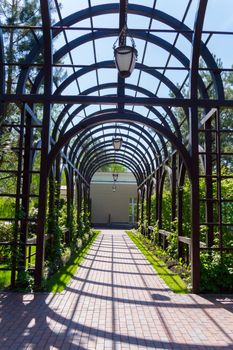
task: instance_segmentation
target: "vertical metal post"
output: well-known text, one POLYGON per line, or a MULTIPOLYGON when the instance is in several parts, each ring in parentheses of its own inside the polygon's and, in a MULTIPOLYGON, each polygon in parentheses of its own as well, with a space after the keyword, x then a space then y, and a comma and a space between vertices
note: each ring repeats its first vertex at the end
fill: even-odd
POLYGON ((159 169, 157 169, 156 172, 156 179, 155 196, 155 217, 156 223, 159 219, 159 188, 160 176, 159 169))
MULTIPOLYGON (((15 217, 13 233, 12 260, 11 283, 11 287, 13 288, 15 287, 16 277, 17 263, 18 245, 19 223, 21 219, 22 213, 20 212, 21 210, 21 196, 22 174, 23 156, 24 134, 24 128, 25 110, 25 106, 24 103, 21 112, 20 128, 18 154, 18 160, 17 179, 16 192, 15 213, 15 217)), ((26 248, 20 246, 20 250, 26 248)))
POLYGON ((139 188, 137 191, 137 214, 136 212, 137 220, 137 228, 138 226, 139 219, 140 213, 140 194, 141 192, 139 188))
MULTIPOLYGON (((180 156, 179 157, 179 165, 178 167, 179 171, 178 190, 177 210, 178 226, 178 238, 181 236, 183 236, 183 188, 185 176, 185 170, 184 165, 180 156)), ((183 243, 179 241, 178 242, 178 257, 184 258, 184 254, 183 243)))
POLYGON ((172 155, 172 167, 171 165, 172 171, 172 207, 171 220, 173 221, 176 219, 177 215, 177 203, 176 199, 177 187, 177 173, 176 158, 176 153, 172 155))
POLYGON ((192 162, 191 185, 191 223, 192 227, 191 238, 191 251, 192 263, 191 267, 192 275, 192 288, 194 293, 198 293, 200 285, 200 215, 199 192, 199 156, 198 133, 198 110, 196 102, 198 101, 198 86, 199 66, 199 62, 201 46, 201 40, 203 24, 208 0, 199 0, 195 21, 193 38, 192 43, 192 53, 190 63, 190 98, 194 101, 193 106, 189 109, 190 145, 190 153, 192 162))
POLYGON ((44 247, 45 241, 44 236, 44 232, 46 217, 47 188, 48 182, 47 176, 48 172, 47 166, 48 160, 47 162, 50 145, 50 121, 51 107, 50 103, 46 101, 46 97, 50 96, 52 92, 52 41, 51 24, 50 15, 49 2, 40 0, 43 27, 44 61, 44 91, 45 101, 43 105, 43 117, 41 139, 42 137, 41 155, 39 196, 38 213, 37 234, 37 242, 35 272, 35 287, 36 289, 40 288, 43 276, 44 254, 44 247))
POLYGON ((211 123, 211 119, 210 117, 205 124, 205 158, 205 185, 206 189, 205 194, 205 202, 206 220, 207 226, 208 224, 207 238, 207 247, 211 247, 213 244, 214 236, 213 217, 213 192, 212 171, 212 161, 213 163, 212 154, 212 140, 211 123), (208 225, 209 222, 211 224, 209 225, 208 225))
POLYGON ((28 233, 29 206, 30 198, 30 188, 31 176, 30 172, 32 169, 32 150, 31 152, 32 144, 32 133, 33 129, 31 128, 32 123, 30 115, 26 114, 26 129, 24 147, 24 153, 23 174, 22 197, 22 209, 24 213, 21 221, 21 225, 20 240, 22 246, 21 255, 21 259, 20 263, 21 267, 26 267, 26 244, 28 233))
POLYGON ((216 113, 216 131, 217 129, 216 136, 216 143, 217 163, 217 190, 218 210, 218 226, 219 244, 220 252, 222 258, 223 248, 223 243, 222 216, 222 179, 221 158, 221 140, 220 113, 219 108, 216 113))
POLYGON ((191 152, 193 168, 192 169, 191 192, 191 247, 191 255, 192 263, 191 267, 192 275, 192 287, 194 293, 198 293, 199 289, 200 281, 200 247, 199 243, 200 239, 200 216, 199 193, 199 167, 198 144, 198 128, 197 130, 198 111, 196 107, 192 107, 190 113, 191 117, 190 124, 190 136, 191 152))
POLYGON ((145 188, 142 189, 141 202, 141 212, 140 214, 141 218, 141 222, 142 232, 140 233, 144 234, 145 233, 144 224, 144 204, 145 192, 145 188))
MULTIPOLYGON (((147 185, 147 217, 148 227, 150 226, 151 220, 151 187, 150 180, 148 180, 147 185)), ((148 233, 150 232, 148 229, 148 233)))

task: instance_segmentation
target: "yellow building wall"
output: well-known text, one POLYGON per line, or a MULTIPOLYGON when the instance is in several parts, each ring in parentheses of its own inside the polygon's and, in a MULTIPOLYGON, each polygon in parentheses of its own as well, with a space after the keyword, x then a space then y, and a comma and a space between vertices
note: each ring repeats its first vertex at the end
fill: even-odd
POLYGON ((112 183, 106 184, 96 183, 92 183, 90 195, 91 195, 91 203, 92 208, 91 213, 92 223, 95 224, 125 223, 129 223, 129 206, 130 198, 137 198, 137 189, 136 184, 124 184, 116 183, 116 192, 112 192, 112 183))

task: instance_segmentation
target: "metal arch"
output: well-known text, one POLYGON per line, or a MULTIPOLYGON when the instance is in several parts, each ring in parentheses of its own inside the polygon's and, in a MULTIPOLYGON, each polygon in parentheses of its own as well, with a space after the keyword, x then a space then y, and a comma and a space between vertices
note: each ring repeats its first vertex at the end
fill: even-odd
MULTIPOLYGON (((103 143, 106 145, 110 146, 112 145, 112 141, 104 141, 106 142, 99 143, 96 149, 96 145, 93 145, 93 147, 88 149, 88 151, 86 154, 85 150, 82 150, 79 155, 79 156, 76 161, 76 165, 77 164, 82 160, 82 156, 84 152, 85 156, 88 156, 92 150, 97 150, 98 146, 102 145, 103 143)), ((136 152, 139 152, 144 155, 146 154, 141 152, 143 151, 140 149, 135 149, 134 145, 133 144, 128 142, 124 142, 123 146, 122 146, 123 148, 124 144, 130 145, 131 149, 135 150, 136 152)), ((147 164, 151 164, 153 167, 153 160, 151 156, 150 155, 149 160, 147 158, 147 164)), ((114 133, 110 133, 112 134, 106 134, 105 137, 114 136, 114 133)), ((141 145, 141 148, 145 151, 143 152, 147 152, 147 148, 141 145)), ((129 137, 129 139, 135 141, 137 140, 132 137, 129 137)), ((105 150, 108 151, 109 149, 109 148, 105 150)))
MULTIPOLYGON (((107 156, 99 157, 97 161, 99 162, 95 164, 95 168, 92 169, 92 165, 90 164, 89 168, 86 170, 87 176, 90 174, 92 176, 91 174, 97 170, 93 170, 96 169, 98 169, 101 165, 99 164, 109 164, 115 161, 115 157, 111 154, 110 154, 107 156)), ((142 174, 134 163, 132 163, 131 159, 127 157, 119 157, 117 161, 117 162, 119 165, 121 161, 121 164, 126 166, 130 169, 134 169, 134 174, 138 174, 137 175, 138 180, 141 180, 143 178, 143 174, 142 174)))
MULTIPOLYGON (((74 162, 76 157, 76 153, 77 151, 81 145, 83 140, 81 139, 78 145, 76 142, 75 146, 75 150, 72 151, 72 154, 71 161, 74 162), (80 146, 79 145, 80 143, 80 146)), ((97 133, 100 129, 102 131, 104 127, 104 131, 108 130, 113 128, 108 125, 106 125, 96 130, 97 133)), ((149 144, 147 139, 143 136, 142 139, 144 139, 146 143, 147 143, 150 148, 152 146, 149 144)), ((134 130, 134 133, 140 136, 140 133, 136 130, 134 130)), ((79 155, 81 156, 83 151, 82 149, 79 155)), ((152 147, 152 151, 154 151, 156 156, 156 152, 152 147)), ((124 127, 125 130, 128 130, 127 127, 124 127)), ((87 145, 89 146, 92 142, 91 142, 87 145)), ((156 163, 158 166, 157 160, 156 158, 156 163)), ((94 133, 95 132, 92 132, 92 136, 94 133)), ((84 135, 87 136, 88 136, 88 134, 84 135)), ((102 138, 102 136, 98 138, 102 138)), ((132 138, 134 137, 132 136, 131 136, 132 138)))
MULTIPOLYGON (((121 162, 130 169, 134 169, 134 173, 137 173, 138 175, 138 180, 143 178, 143 174, 137 165, 133 163, 132 162, 130 157, 123 156, 119 155, 117 159, 116 158, 113 154, 108 154, 107 156, 105 155, 100 156, 97 158, 96 159, 96 163, 93 164, 98 166, 99 169, 99 164, 104 161, 108 161, 108 163, 117 163, 121 162), (130 167, 131 164, 131 168, 130 167)), ((93 168, 92 164, 89 164, 89 166, 85 171, 85 176, 88 177, 91 172, 93 168)))
MULTIPOLYGON (((162 136, 158 134, 160 141, 165 153, 165 157, 169 156, 168 155, 167 151, 166 144, 162 136)), ((161 158, 161 154, 159 149, 157 145, 158 144, 154 142, 154 145, 156 149, 156 154, 157 152, 160 156, 161 158)), ((153 139, 151 135, 146 131, 142 129, 141 129, 151 140, 152 143, 153 141, 153 139)), ((114 112, 114 113, 118 110, 116 109, 105 109, 105 112, 114 112)), ((135 115, 140 115, 139 113, 133 112, 129 110, 124 110, 128 113, 133 113, 135 115)), ((90 117, 95 116, 97 112, 94 113, 89 116, 90 117)), ((167 123, 164 123, 166 128, 167 124, 167 123)), ((62 129, 61 135, 63 134, 63 130, 62 129)), ((169 125, 168 128, 170 129, 169 125)), ((53 139, 57 139, 57 136, 56 138, 53 139)), ((64 126, 65 128, 65 123, 64 126)))
MULTIPOLYGON (((153 164, 152 162, 152 166, 153 168, 153 164)), ((81 156, 81 155, 80 154, 80 156, 81 156)), ((75 156, 74 157, 75 159, 75 156)), ((74 161, 74 160, 73 159, 73 161, 74 161)))
POLYGON ((161 125, 154 121, 149 119, 133 115, 129 113, 126 113, 120 117, 115 115, 112 113, 108 114, 101 114, 96 116, 92 118, 85 119, 77 125, 65 133, 56 144, 51 151, 48 157, 48 166, 51 167, 52 163, 56 157, 59 152, 71 138, 87 127, 94 126, 108 122, 112 121, 115 122, 136 122, 150 127, 156 131, 161 134, 170 141, 173 146, 177 149, 186 165, 189 176, 192 176, 192 165, 190 157, 188 152, 184 146, 173 133, 166 129, 161 125))
MULTIPOLYGON (((145 33, 135 32, 134 37, 142 40, 146 40, 153 44, 162 48, 168 52, 172 52, 172 56, 174 56, 185 68, 189 69, 190 64, 189 60, 180 50, 173 46, 168 42, 163 39, 151 34, 145 33)), ((68 47, 66 45, 59 49, 54 55, 54 62, 57 62, 70 51, 77 47, 90 41, 99 39, 107 37, 110 37, 114 35, 118 35, 118 32, 114 33, 115 32, 106 33, 106 31, 97 30, 93 33, 84 35, 71 41, 68 47)), ((43 68, 38 74, 33 85, 31 93, 37 93, 40 85, 43 78, 43 68)), ((200 94, 203 98, 208 98, 208 95, 206 91, 205 85, 200 75, 198 73, 198 77, 200 94)), ((94 65, 96 70, 97 67, 98 69, 102 68, 111 67, 115 68, 114 61, 106 61, 94 65)), ((145 71, 149 74, 153 72, 148 72, 145 65, 136 64, 136 68, 142 66, 143 66, 145 71)), ((90 72, 89 68, 83 68, 84 74, 90 72)))
MULTIPOLYGON (((57 134, 59 127, 60 124, 62 120, 71 107, 71 105, 66 105, 62 111, 61 112, 57 119, 53 129, 52 137, 55 141, 57 138, 57 134)), ((81 105, 74 110, 66 120, 61 129, 59 135, 63 134, 65 130, 68 126, 72 119, 76 117, 78 113, 82 111, 86 106, 81 105)), ((157 116, 164 126, 170 129, 170 125, 168 124, 166 120, 154 107, 144 105, 145 109, 146 108, 156 116, 157 116)), ((115 85, 115 83, 113 84, 104 84, 97 86, 94 87, 84 91, 85 94, 91 94, 91 93, 101 89, 106 89, 111 88, 112 85, 115 85)), ((140 92, 146 94, 146 91, 144 91, 144 88, 141 88, 136 90, 140 92)), ((134 86, 132 84, 132 89, 130 84, 126 84, 126 88, 130 88, 132 91, 134 86)), ((105 109, 109 111, 112 109, 105 109)), ((89 115, 92 116, 93 114, 89 115)), ((126 107, 125 110, 127 110, 126 107)))
MULTIPOLYGON (((104 149, 105 146, 113 143, 110 141, 108 142, 104 142, 99 145, 94 149, 86 154, 85 153, 84 157, 80 160, 79 167, 81 173, 88 165, 88 163, 90 163, 95 160, 95 157, 97 157, 101 154, 105 153, 110 155, 113 151, 115 155, 116 160, 118 156, 122 154, 122 150, 116 151, 108 149, 108 150, 104 149)), ((135 161, 136 159, 139 165, 146 174, 149 175, 151 171, 150 172, 150 168, 149 163, 148 163, 143 160, 143 154, 138 150, 137 150, 127 143, 127 149, 123 151, 130 156, 134 156, 135 161), (133 153, 129 152, 132 151, 133 153)))
MULTIPOLYGON (((151 71, 147 72, 146 67, 144 64, 136 63, 135 69, 137 69, 141 71, 145 71, 148 74, 163 82, 176 96, 178 98, 183 98, 182 94, 175 84, 166 77, 156 70, 151 71)), ((74 73, 68 76, 66 80, 64 80, 54 92, 54 95, 60 95, 64 89, 68 87, 74 80, 94 70, 96 70, 96 66, 97 65, 93 64, 89 66, 81 69, 74 73)), ((113 61, 106 61, 102 62, 105 67, 109 67, 113 65, 113 61)))
MULTIPOLYGON (((0 94, 4 94, 5 92, 5 77, 4 60, 4 46, 2 30, 0 27, 0 94)), ((1 100, 0 103, 0 119, 3 118, 4 114, 4 105, 1 100)))
MULTIPOLYGON (((84 91, 83 94, 86 95, 90 94, 99 90, 113 88, 117 87, 117 83, 110 83, 106 84, 102 84, 98 86, 95 86, 84 91)), ((70 116, 65 122, 60 131, 60 134, 64 133, 65 130, 70 122, 77 114, 83 110, 86 106, 79 106, 77 109, 72 112, 70 116)), ((140 87, 137 87, 131 84, 125 84, 125 87, 131 90, 137 91, 149 97, 155 97, 153 93, 150 92, 144 88, 140 87)), ((53 138, 56 139, 57 135, 57 131, 61 121, 64 116, 68 111, 68 109, 72 107, 70 106, 65 106, 65 108, 61 112, 55 124, 53 135, 53 138)), ((147 108, 159 118, 164 125, 170 129, 170 125, 168 124, 164 118, 155 108, 146 106, 144 107, 147 108)), ((178 127, 174 127, 178 135, 180 131, 177 122, 178 121, 172 120, 174 116, 170 110, 165 105, 165 108, 164 108, 167 113, 172 115, 171 119, 173 123, 174 124, 178 127)))
MULTIPOLYGON (((138 14, 142 14, 143 11, 145 17, 152 17, 157 20, 175 29, 183 30, 182 34, 186 39, 192 43, 192 37, 193 39, 192 33, 188 27, 175 18, 161 11, 150 9, 148 12, 148 8, 141 5, 129 4, 128 9, 129 13, 138 14)), ((212 55, 204 43, 200 39, 201 55, 206 63, 207 63, 207 67, 215 68, 215 70, 210 72, 217 92, 218 98, 224 99, 224 91, 221 76, 217 65, 212 55)), ((200 7, 198 11, 200 13, 200 7)), ((200 2, 203 0, 199 0, 200 2)), ((197 15, 198 18, 198 12, 197 15)))
MULTIPOLYGON (((92 87, 82 92, 82 95, 87 95, 93 93, 93 92, 103 90, 101 89, 117 88, 117 83, 107 83, 109 84, 104 84, 92 87)), ((170 118, 178 137, 182 138, 178 122, 174 115, 168 107, 164 106, 163 108, 167 114, 170 118)), ((137 87, 131 84, 125 84, 125 88, 139 92, 149 97, 156 97, 154 94, 144 88, 140 87, 137 87)), ((68 126, 71 120, 75 117, 77 113, 81 112, 86 106, 79 106, 77 109, 72 112, 65 122, 60 131, 61 135, 68 126)), ((164 118, 155 108, 150 108, 152 107, 144 106, 147 108, 151 111, 160 119, 162 123, 170 129, 170 125, 168 124, 164 118)), ((63 110, 60 117, 59 115, 55 124, 55 130, 53 134, 53 138, 56 139, 57 131, 59 127, 59 123, 61 122, 64 115, 63 110)), ((67 105, 64 109, 66 113, 68 110, 67 105)), ((176 88, 178 95, 179 90, 176 88)), ((181 94, 180 97, 182 97, 183 98, 181 94)))
MULTIPOLYGON (((141 136, 144 141, 151 147, 152 144, 155 150, 155 154, 156 152, 159 156, 161 161, 161 154, 159 149, 154 139, 150 133, 147 130, 141 129, 143 128, 139 125, 134 123, 130 123, 133 127, 140 130, 141 131, 143 130, 143 134, 141 136), (145 137, 146 135, 147 137, 147 138, 145 137), (148 141, 149 138, 149 143, 148 141)), ((70 151, 70 154, 74 153, 74 148, 77 147, 81 147, 81 144, 86 141, 89 137, 94 135, 97 132, 101 130, 103 130, 101 125, 101 127, 99 129, 93 130, 87 129, 91 131, 89 132, 91 133, 87 134, 86 130, 80 133, 79 138, 78 136, 72 147, 70 151)), ((111 129, 112 129, 112 126, 110 125, 104 125, 104 130, 111 129)), ((125 130, 128 130, 128 127, 123 125, 120 127, 125 130)), ((140 135, 137 130, 134 130, 134 133, 140 136, 140 135)))
MULTIPOLYGON (((105 152, 104 146, 105 146, 103 142, 95 151, 95 149, 86 156, 86 154, 80 161, 80 165, 79 163, 80 168, 80 172, 82 172, 84 168, 88 165, 87 164, 93 162, 91 161, 95 161, 95 157, 97 157, 102 154, 105 153, 106 155, 111 153, 115 154, 115 159, 116 157, 117 159, 118 155, 122 155, 122 150, 117 151, 117 153, 114 149, 110 149, 105 152)), ((141 160, 142 153, 137 150, 135 156, 134 154, 134 159, 142 170, 143 173, 150 173, 149 164, 141 160)), ((130 156, 132 157, 132 153, 130 153, 135 151, 136 150, 132 147, 128 143, 127 148, 124 152, 130 156)), ((110 141, 109 144, 111 143, 110 141)))
MULTIPOLYGON (((115 161, 115 157, 109 154, 107 158, 98 159, 98 163, 94 163, 94 168, 91 164, 87 170, 87 175, 88 179, 93 176, 94 172, 98 169, 103 165, 106 164, 110 164, 115 161)), ((119 159, 117 160, 117 164, 121 164, 125 166, 133 172, 139 183, 143 177, 141 173, 136 165, 131 163, 129 159, 125 158, 123 159, 119 159)))
MULTIPOLYGON (((92 141, 84 147, 83 147, 77 158, 74 154, 73 157, 74 158, 75 156, 76 160, 76 164, 78 164, 80 159, 81 159, 83 152, 86 156, 94 147, 95 149, 96 145, 93 145, 92 141), (94 146, 91 148, 89 148, 90 145, 94 146), (86 151, 86 150, 88 150, 87 154, 86 151)), ((153 160, 150 154, 151 153, 148 153, 146 148, 141 142, 139 147, 143 149, 141 150, 140 148, 140 153, 143 151, 144 151, 143 156, 147 156, 150 158, 147 160, 148 164, 153 164, 153 160)), ((130 135, 128 135, 126 144, 128 144, 128 139, 132 140, 132 141, 136 142, 139 140, 130 135)), ((105 134, 105 137, 112 137, 115 135, 112 131, 111 133, 105 134)), ((95 140, 96 141, 102 138, 102 135, 96 137, 95 140)), ((112 146, 112 141, 110 141, 108 142, 109 146, 111 144, 112 146)), ((97 145, 97 146, 103 143, 106 145, 106 142, 103 141, 103 142, 97 145)), ((131 148, 135 146, 131 144, 131 148)), ((127 128, 126 129, 127 131, 127 128)), ((123 144, 124 146, 124 143, 123 144)))
MULTIPOLYGON (((133 168, 135 173, 137 173, 138 179, 142 179, 143 178, 143 174, 140 169, 137 163, 134 162, 133 163, 131 158, 127 156, 119 156, 117 160, 118 163, 121 162, 127 166, 128 168, 130 165, 131 169, 133 168)), ((110 162, 114 163, 116 159, 115 155, 113 154, 108 154, 106 157, 106 155, 98 157, 99 158, 95 160, 94 166, 98 166, 99 167, 100 162, 103 162, 108 161, 108 165, 110 162)), ((88 168, 85 171, 86 176, 88 177, 90 173, 93 166, 91 163, 88 168)))
MULTIPOLYGON (((85 140, 85 138, 83 141, 82 137, 79 141, 78 145, 74 143, 75 149, 70 151, 69 155, 72 154, 71 160, 74 161, 74 157, 78 157, 76 155, 78 150, 81 145, 85 140)), ((152 137, 151 137, 150 141, 153 141, 150 143, 149 143, 147 138, 142 133, 142 138, 151 149, 156 153, 157 149, 156 147, 155 149, 151 147, 153 145, 154 147, 154 143, 152 143, 154 141, 152 137)), ((95 133, 97 133, 101 130, 105 131, 109 129, 113 129, 111 125, 103 125, 103 129, 102 127, 90 133, 92 137, 95 133)), ((140 132, 137 131, 137 129, 142 130, 141 126, 133 124, 129 124, 133 126, 132 127, 136 128, 136 130, 134 130, 134 134, 141 136, 140 132)), ((85 152, 86 148, 87 150, 89 146, 92 145, 92 141, 89 142, 89 143, 85 145, 86 146, 82 148, 81 152, 85 152)), ((123 125, 121 125, 120 129, 128 131, 128 127, 123 125)), ((98 140, 102 138, 102 135, 99 135, 99 136, 94 139, 97 140, 98 140)), ((133 136, 131 135, 127 136, 127 137, 133 140, 135 140, 133 136)), ((140 143, 141 147, 145 150, 145 146, 140 143)), ((110 134, 106 134, 106 136, 111 136, 114 134, 112 133, 109 135, 110 134)), ((83 136, 87 136, 87 140, 89 138, 88 134, 87 134, 83 136)))
MULTIPOLYGON (((93 153, 95 154, 90 155, 88 161, 85 157, 80 163, 80 172, 83 173, 85 172, 85 167, 88 165, 87 160, 90 164, 93 160, 93 163, 97 158, 98 160, 98 156, 102 156, 104 153, 107 157, 107 155, 114 155, 115 159, 120 157, 124 157, 125 154, 127 154, 128 158, 131 159, 132 159, 132 153, 131 153, 128 148, 123 155, 121 150, 120 149, 117 153, 113 150, 111 150, 106 153, 104 152, 103 148, 103 146, 97 154, 93 153)), ((142 161, 141 163, 140 155, 138 156, 134 156, 133 161, 141 171, 141 173, 145 175, 148 171, 149 174, 149 171, 146 166, 142 161)))
MULTIPOLYGON (((111 161, 107 160, 103 160, 105 161, 99 163, 96 167, 91 170, 88 177, 89 182, 91 182, 91 180, 96 171, 98 171, 98 169, 105 165, 111 164, 111 161)), ((125 164, 128 162, 119 161, 119 159, 116 164, 119 164, 125 166, 131 171, 134 176, 136 180, 137 185, 138 185, 141 179, 140 179, 138 174, 136 173, 134 168, 129 164, 125 164)))
MULTIPOLYGON (((132 4, 128 4, 128 12, 130 13, 152 18, 162 22, 174 29, 178 29, 183 31, 182 33, 191 43, 192 39, 192 33, 188 27, 173 17, 170 16, 165 13, 158 10, 154 10, 148 7, 140 5, 132 4)), ((119 11, 119 7, 118 4, 103 4, 105 5, 100 5, 87 9, 82 10, 71 15, 56 24, 57 26, 62 25, 71 26, 76 23, 80 21, 89 18, 91 14, 91 16, 96 16, 109 13, 115 13, 119 11)), ((216 71, 211 73, 213 80, 215 84, 216 91, 218 91, 218 96, 224 97, 224 93, 223 88, 221 77, 217 67, 216 63, 213 58, 206 46, 202 42, 202 56, 205 61, 208 67, 216 68, 216 71)), ((28 56, 26 62, 30 67, 30 63, 33 62, 39 53, 41 48, 41 39, 37 45, 36 45, 28 56)), ((30 68, 21 72, 19 80, 18 93, 24 91, 25 84, 27 79, 30 68)), ((53 37, 55 38, 63 29, 58 29, 53 31, 53 37)))
MULTIPOLYGON (((132 4, 128 4, 128 12, 131 13, 155 19, 164 23, 174 29, 178 29, 184 31, 182 34, 191 42, 192 40, 192 33, 188 27, 176 19, 160 11, 151 9, 151 8, 140 5, 132 4)), ((71 15, 56 24, 57 26, 62 25, 70 26, 84 19, 89 18, 91 12, 91 16, 96 16, 109 13, 116 13, 119 9, 118 4, 105 4, 103 5, 95 6, 89 9, 82 10, 71 15)), ((202 56, 205 61, 208 67, 216 68, 216 71, 211 73, 214 84, 219 97, 224 97, 224 93, 223 88, 221 77, 216 63, 213 57, 206 46, 202 42, 202 56)), ((30 66, 30 63, 32 63, 40 52, 42 42, 43 41, 39 40, 40 45, 36 45, 28 56, 26 63, 30 66)), ((16 91, 20 93, 23 91, 30 68, 21 72, 19 80, 19 89, 16 91)), ((53 31, 53 37, 56 37, 63 29, 58 29, 53 31)))

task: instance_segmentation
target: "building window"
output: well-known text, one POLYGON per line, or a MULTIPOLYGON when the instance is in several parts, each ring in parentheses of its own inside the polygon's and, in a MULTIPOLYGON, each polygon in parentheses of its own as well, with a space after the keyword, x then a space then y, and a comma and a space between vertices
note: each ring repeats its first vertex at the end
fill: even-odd
POLYGON ((130 198, 129 205, 129 223, 133 225, 134 225, 137 219, 137 199, 135 198, 130 198))

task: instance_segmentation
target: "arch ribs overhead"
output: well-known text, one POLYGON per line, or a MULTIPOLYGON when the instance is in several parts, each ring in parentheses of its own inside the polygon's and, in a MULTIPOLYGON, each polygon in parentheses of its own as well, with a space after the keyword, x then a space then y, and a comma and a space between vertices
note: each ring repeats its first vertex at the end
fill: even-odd
MULTIPOLYGON (((205 218, 208 228, 209 242, 213 242, 215 227, 222 234, 222 216, 221 167, 227 148, 223 150, 221 132, 227 133, 226 124, 232 132, 231 118, 221 128, 227 117, 219 118, 223 108, 233 109, 233 99, 228 90, 225 95, 224 77, 232 71, 221 65, 209 49, 217 46, 213 40, 224 32, 208 30, 208 20, 212 13, 207 0, 200 0, 195 10, 195 1, 177 2, 180 14, 176 17, 170 14, 163 2, 154 0, 147 7, 132 0, 124 0, 93 6, 89 0, 81 7, 79 1, 74 2, 72 10, 64 12, 65 0, 61 0, 62 7, 55 1, 51 20, 50 11, 53 1, 40 0, 41 21, 34 25, 13 23, 9 26, 6 20, 0 27, 0 113, 4 118, 1 122, 0 137, 10 131, 13 141, 9 149, 18 156, 16 167, 11 169, 9 174, 17 178, 17 191, 7 194, 18 203, 16 213, 21 206, 25 212, 23 219, 11 218, 20 222, 16 242, 20 241, 26 253, 27 233, 30 221, 29 209, 34 199, 38 202, 36 263, 35 268, 35 285, 40 286, 43 274, 45 237, 46 207, 48 200, 48 179, 52 168, 52 178, 61 184, 61 175, 64 169, 69 187, 67 213, 71 232, 75 231, 71 224, 73 213, 71 207, 76 205, 78 221, 81 221, 81 211, 90 207, 89 186, 94 173, 104 165, 114 163, 124 165, 135 175, 138 188, 138 219, 150 222, 152 182, 155 196, 155 216, 159 228, 163 228, 163 192, 166 184, 165 171, 169 169, 172 198, 171 222, 177 217, 179 236, 183 236, 183 195, 186 176, 191 185, 192 238, 191 243, 193 291, 197 292, 200 284, 199 264, 200 250, 200 207, 201 199, 205 206, 205 218), (118 39, 130 44, 122 34, 122 28, 127 24, 139 52, 135 70, 127 81, 118 75, 114 64, 112 45, 118 39), (24 32, 27 39, 34 38, 34 45, 10 60, 8 40, 13 31, 24 32), (116 153, 113 149, 112 138, 116 135, 123 137, 122 149, 116 153), (12 71, 16 72, 12 79, 15 85, 11 92, 6 91, 6 76, 12 71), (199 197, 201 175, 204 179, 206 194, 204 199, 199 197), (218 201, 218 225, 212 222, 214 217, 214 200, 218 201), (206 27, 203 31, 206 12, 208 13, 206 27), (216 146, 214 151, 210 141, 214 139, 216 146), (214 197, 216 181, 218 199, 214 197), (201 171, 198 160, 202 159, 201 171), (218 174, 213 178, 215 170, 218 174)), ((1 169, 1 163, 8 149, 3 143, 3 157, 0 153, 0 176, 9 170, 9 166, 1 169)), ((20 262, 20 268, 27 266, 24 255, 20 262)), ((223 257, 223 237, 218 245, 223 257)), ((228 37, 233 37, 233 32, 227 32, 228 37)))

